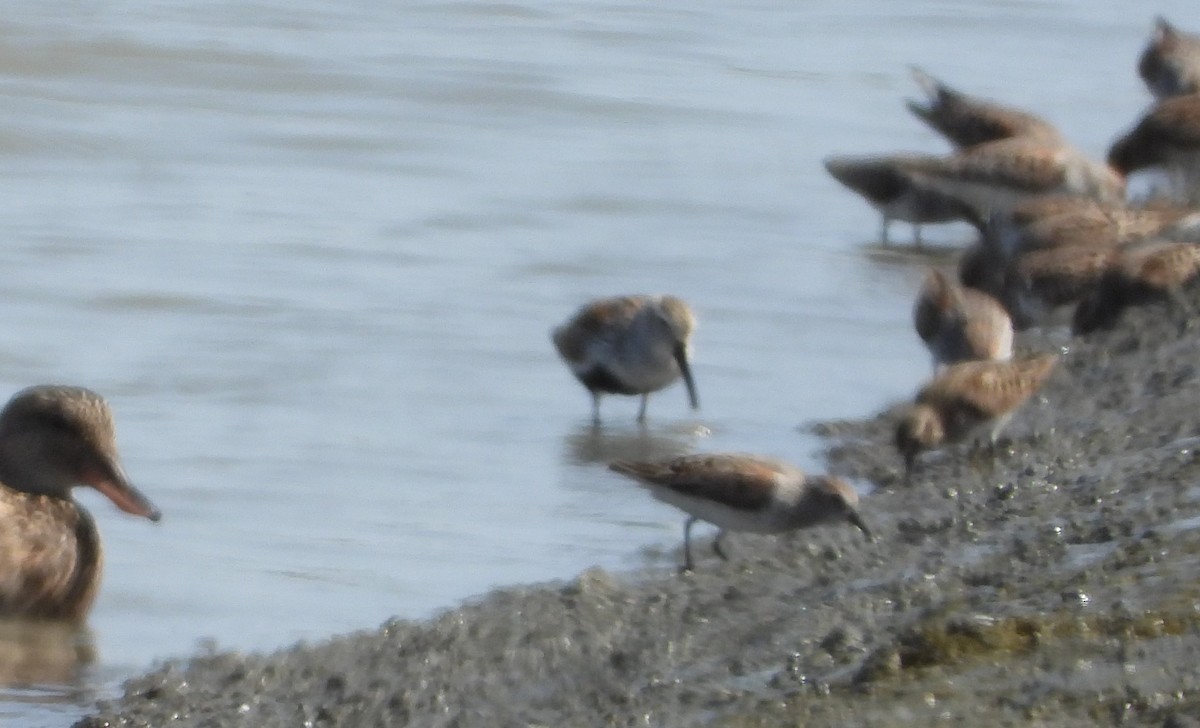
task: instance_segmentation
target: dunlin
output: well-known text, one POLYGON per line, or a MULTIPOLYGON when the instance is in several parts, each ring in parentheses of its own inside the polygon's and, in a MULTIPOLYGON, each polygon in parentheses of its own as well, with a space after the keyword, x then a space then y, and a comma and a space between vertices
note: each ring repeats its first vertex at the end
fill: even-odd
POLYGON ((161 513, 129 483, 118 459, 111 410, 103 398, 87 389, 63 386, 36 386, 17 393, 0 412, 0 520, 4 525, 0 530, 0 616, 77 621, 84 620, 97 593, 101 576, 102 550, 99 536, 92 517, 71 498, 71 487, 82 484, 96 488, 122 510, 157 522, 161 513))
POLYGON ((938 270, 931 268, 918 295, 914 310, 914 324, 918 334, 931 353, 935 372, 947 365, 968 360, 1006 360, 1011 358, 1014 334, 1012 321, 1008 313, 996 299, 982 291, 958 286, 938 270))
POLYGON ((1200 273, 1200 245, 1166 241, 1155 241, 1123 247, 1116 252, 1103 277, 1080 302, 1075 313, 1073 329, 1076 334, 1084 334, 1113 325, 1125 307, 1156 299, 1167 298, 1173 301, 1188 315, 1193 314, 1192 306, 1183 295, 1182 289, 1200 273))
POLYGON ((1005 274, 1004 289, 1000 296, 1010 313, 1022 327, 1048 322, 1060 308, 1076 304, 1097 286, 1112 264, 1118 249, 1111 246, 1086 245, 1035 250, 1018 256, 1009 266, 1005 274))
POLYGON ((1049 220, 1059 218, 1066 219, 1070 218, 1088 221, 1108 220, 1110 208, 1124 207, 1123 203, 1102 203, 1094 199, 1072 195, 1047 194, 1034 196, 1018 202, 1009 208, 994 210, 979 229, 984 242, 1005 260, 1010 259, 1022 249, 1028 230, 1049 220))
POLYGON ((872 156, 833 156, 826 159, 824 164, 829 173, 843 185, 860 195, 880 213, 882 218, 880 237, 882 244, 888 245, 890 223, 894 220, 909 222, 914 226, 914 239, 917 246, 921 245, 921 224, 963 221, 969 212, 958 200, 914 181, 908 170, 914 164, 919 166, 924 158, 920 155, 901 155, 872 156))
POLYGON ((1034 139, 1018 137, 975 145, 947 157, 927 157, 906 165, 905 171, 916 183, 960 201, 971 213, 967 220, 984 220, 1038 195, 1070 195, 1088 197, 1104 202, 1121 202, 1124 195, 1124 180, 1106 165, 1091 159, 1069 146, 1048 144, 1034 139))
POLYGON ((927 97, 926 103, 909 100, 907 106, 911 112, 960 149, 987 142, 1021 136, 1053 143, 1061 143, 1062 139, 1057 129, 1050 123, 1028 112, 1009 106, 969 96, 948 86, 919 68, 912 67, 912 75, 927 97))
POLYGON ((1159 235, 1187 218, 1192 213, 1185 207, 1160 205, 1151 207, 1134 207, 1112 206, 1107 209, 1085 210, 1048 217, 1029 224, 1016 237, 1016 254, 1049 248, 1079 246, 1110 247, 1132 243, 1150 237, 1159 235))
POLYGON ((1138 71, 1150 92, 1158 99, 1200 92, 1200 36, 1179 30, 1160 15, 1156 20, 1151 37, 1139 60, 1138 71))
POLYGON ((650 490, 655 497, 688 513, 684 528, 685 570, 692 571, 693 561, 690 544, 690 529, 698 519, 717 525, 720 531, 712 547, 720 557, 727 558, 721 544, 725 531, 744 531, 772 534, 833 522, 847 521, 861 530, 872 541, 873 536, 858 512, 858 495, 848 483, 833 476, 810 476, 790 464, 769 458, 739 454, 700 454, 659 461, 618 461, 609 465, 612 470, 637 480, 650 490))
POLYGON ((1108 159, 1113 168, 1124 175, 1144 170, 1158 170, 1168 178, 1172 187, 1171 193, 1177 202, 1193 203, 1200 198, 1200 93, 1166 98, 1150 109, 1131 131, 1116 140, 1110 148, 1108 159))
POLYGON ((585 305, 567 322, 552 331, 552 340, 559 354, 575 376, 589 391, 593 400, 593 420, 599 424, 599 402, 602 394, 642 395, 637 421, 644 421, 649 394, 666 387, 681 377, 686 385, 691 408, 699 408, 698 397, 689 362, 690 339, 696 324, 692 309, 678 297, 637 295, 600 299, 585 305))
POLYGON ((1044 355, 1030 359, 1011 361, 986 361, 964 362, 951 366, 936 377, 919 392, 914 403, 904 414, 896 429, 895 443, 905 462, 906 476, 911 473, 917 455, 923 451, 964 440, 989 427, 988 439, 992 445, 1015 411, 1040 389, 1058 361, 1058 355, 1044 355))

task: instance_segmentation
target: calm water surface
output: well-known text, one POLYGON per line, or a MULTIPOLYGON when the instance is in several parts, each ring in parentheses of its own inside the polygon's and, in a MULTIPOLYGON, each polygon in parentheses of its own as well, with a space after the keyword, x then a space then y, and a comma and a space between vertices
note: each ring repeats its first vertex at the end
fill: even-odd
MULTIPOLYGON (((1148 103, 1133 69, 1155 12, 1199 28, 1192 6, 1180 0, 1133 12, 1122 2, 613 2, 353 2, 173 0, 93 3, 12 1, 0 30, 1 312, 0 393, 53 380, 89 385, 111 398, 128 472, 166 513, 159 526, 127 517, 92 492, 79 495, 96 516, 107 547, 107 576, 90 624, 94 661, 81 681, 8 690, 0 698, 4 725, 65 725, 155 660, 186 654, 209 638, 222 648, 260 651, 374 625, 394 615, 419 618, 497 585, 568 577, 593 564, 615 569, 674 564, 682 517, 602 468, 611 457, 729 449, 769 453, 819 468, 818 442, 797 427, 814 419, 862 415, 911 393, 929 368, 908 321, 920 266, 872 248, 878 217, 825 175, 819 160, 832 152, 945 149, 902 109, 915 90, 905 66, 916 62, 964 89, 1036 108, 1095 155, 1148 103), (648 429, 635 427, 636 400, 605 400, 603 431, 591 431, 588 398, 552 354, 547 331, 589 297, 630 292, 673 292, 692 301, 701 319, 694 366, 704 409, 692 416, 679 388, 652 397, 648 429)), ((953 246, 966 232, 952 227, 929 235, 953 246)))

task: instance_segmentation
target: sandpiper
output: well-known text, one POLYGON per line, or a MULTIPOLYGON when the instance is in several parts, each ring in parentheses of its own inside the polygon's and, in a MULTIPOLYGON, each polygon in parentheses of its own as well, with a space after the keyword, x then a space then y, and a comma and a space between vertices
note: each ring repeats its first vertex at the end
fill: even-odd
POLYGON ((692 309, 682 300, 673 296, 634 295, 601 299, 588 303, 566 322, 552 331, 552 340, 559 354, 579 381, 587 388, 593 399, 593 421, 600 423, 599 406, 601 394, 642 395, 637 421, 645 421, 648 395, 666 387, 681 377, 684 381, 692 410, 699 407, 698 397, 689 362, 690 339, 696 323, 692 309))
POLYGON ((4 525, 0 530, 0 616, 80 622, 85 618, 98 591, 102 567, 102 547, 92 517, 70 497, 71 487, 81 484, 96 488, 124 512, 158 521, 161 512, 129 482, 119 462, 111 410, 102 396, 81 387, 46 385, 28 388, 15 395, 0 412, 0 520, 4 525))
POLYGON ((1076 310, 1073 322, 1073 332, 1083 334, 1111 326, 1127 306, 1165 297, 1172 301, 1190 316, 1194 314, 1193 308, 1181 290, 1200 273, 1200 245, 1168 241, 1154 241, 1124 247, 1115 252, 1111 262, 1102 278, 1080 302, 1076 310))
POLYGON ((905 103, 911 112, 959 148, 971 147, 977 144, 1020 136, 1033 138, 1052 143, 1061 143, 1062 139, 1057 129, 1050 123, 1028 112, 1009 106, 969 96, 950 87, 917 67, 911 67, 911 74, 928 98, 926 103, 910 100, 905 103))
POLYGON ((930 156, 906 166, 905 171, 920 184, 961 202, 971 213, 967 220, 986 220, 999 211, 1004 211, 1037 195, 1070 195, 1088 197, 1104 202, 1121 202, 1124 196, 1124 180, 1109 167, 1064 144, 1049 144, 1036 139, 1016 137, 977 145, 945 157, 930 156))
POLYGON ((1155 27, 1148 43, 1139 60, 1138 71, 1150 92, 1158 99, 1200 92, 1200 36, 1179 30, 1163 17, 1159 16, 1155 21, 1155 27))
POLYGON ((963 440, 990 426, 989 441, 993 447, 999 434, 1016 410, 1042 386, 1058 361, 1058 355, 1044 355, 1029 359, 1010 361, 976 361, 959 363, 949 367, 920 390, 913 405, 905 412, 896 429, 895 444, 904 459, 906 478, 911 474, 917 456, 920 452, 963 440))
POLYGON ((858 494, 847 482, 836 477, 823 475, 810 476, 788 463, 765 457, 741 454, 697 454, 660 461, 619 461, 611 464, 609 469, 637 480, 651 491, 654 497, 690 514, 684 525, 685 571, 694 569, 690 543, 690 529, 698 519, 711 523, 721 529, 712 547, 719 557, 727 558, 721 544, 725 531, 743 531, 772 534, 833 522, 847 521, 861 530, 870 541, 875 539, 858 511, 858 494))
POLYGON ((1105 210, 1070 213, 1049 217, 1032 223, 1025 228, 1020 237, 1019 252, 1058 247, 1082 246, 1111 247, 1126 244, 1157 235, 1188 216, 1190 211, 1180 206, 1130 207, 1115 206, 1105 210))
POLYGON ((861 196, 882 215, 880 238, 882 245, 889 245, 889 227, 893 220, 908 222, 914 226, 914 242, 919 248, 922 244, 921 225, 928 223, 943 223, 964 220, 969 212, 957 199, 915 181, 907 171, 909 166, 924 159, 922 155, 901 155, 855 156, 842 155, 829 157, 824 160, 824 166, 835 179, 861 196))
POLYGON ((1050 322, 1060 308, 1075 305, 1097 286, 1108 270, 1117 254, 1116 246, 1086 245, 1041 249, 1022 254, 1011 263, 1005 273, 1004 288, 1000 296, 1013 317, 1023 327, 1050 322))
POLYGON ((969 360, 1006 360, 1011 358, 1014 333, 1011 318, 1002 305, 993 297, 979 290, 961 287, 950 280, 939 270, 931 268, 918 295, 913 313, 915 329, 931 353, 935 373, 946 365, 969 360))
POLYGON ((1145 114, 1131 131, 1116 140, 1110 148, 1108 158, 1110 165, 1123 176, 1145 170, 1156 170, 1164 174, 1170 181, 1170 192, 1176 202, 1193 203, 1200 199, 1200 93, 1166 98, 1158 103, 1145 114))

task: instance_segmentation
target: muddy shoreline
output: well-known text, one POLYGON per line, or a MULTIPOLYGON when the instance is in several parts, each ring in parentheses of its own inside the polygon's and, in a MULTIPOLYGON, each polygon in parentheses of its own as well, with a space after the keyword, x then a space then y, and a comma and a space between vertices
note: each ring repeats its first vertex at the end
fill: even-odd
POLYGON ((1020 348, 1066 353, 1044 391, 1016 416, 994 461, 955 447, 922 457, 911 486, 900 483, 900 460, 890 444, 895 413, 815 426, 827 440, 829 469, 876 485, 863 509, 880 539, 867 544, 854 529, 819 529, 779 538, 730 535, 731 562, 702 558, 693 575, 660 569, 624 574, 590 570, 572 581, 496 591, 428 621, 393 621, 379 628, 264 655, 210 654, 164 665, 127 683, 122 699, 105 703, 76 726, 532 726, 639 726, 927 725, 971 720, 977 725, 1200 725, 1200 427, 1200 325, 1162 304, 1128 311, 1116 329, 1076 340, 1053 330, 1019 337, 1020 348))

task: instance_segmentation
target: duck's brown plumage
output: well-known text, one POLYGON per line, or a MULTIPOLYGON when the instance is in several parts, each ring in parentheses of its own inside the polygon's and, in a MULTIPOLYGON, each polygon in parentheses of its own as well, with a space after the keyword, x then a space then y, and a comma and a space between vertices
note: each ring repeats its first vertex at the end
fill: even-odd
POLYGON ((46 496, 34 496, 0 486, 0 521, 6 525, 0 532, 0 615, 75 621, 80 621, 86 616, 97 594, 102 567, 102 551, 97 530, 89 514, 72 501, 46 496))
POLYGON ((117 458, 111 414, 106 402, 96 393, 79 387, 39 386, 20 391, 0 412, 0 521, 4 526, 0 531, 0 617, 83 621, 97 595, 102 567, 102 551, 98 532, 90 515, 70 497, 70 487, 80 484, 92 485, 111 499, 122 510, 158 521, 159 511, 127 481, 117 458))

